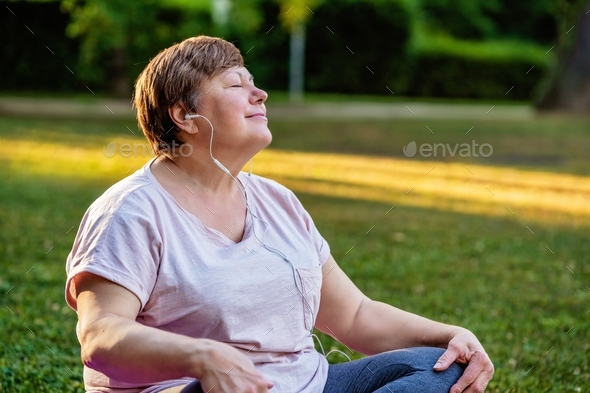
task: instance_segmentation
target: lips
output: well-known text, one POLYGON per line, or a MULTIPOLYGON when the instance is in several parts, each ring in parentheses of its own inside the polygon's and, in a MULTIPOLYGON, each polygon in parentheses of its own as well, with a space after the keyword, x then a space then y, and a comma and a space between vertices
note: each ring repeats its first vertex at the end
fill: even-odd
POLYGON ((262 112, 258 113, 257 113, 246 116, 246 118, 256 118, 254 117, 264 118, 266 117, 264 113, 262 112))

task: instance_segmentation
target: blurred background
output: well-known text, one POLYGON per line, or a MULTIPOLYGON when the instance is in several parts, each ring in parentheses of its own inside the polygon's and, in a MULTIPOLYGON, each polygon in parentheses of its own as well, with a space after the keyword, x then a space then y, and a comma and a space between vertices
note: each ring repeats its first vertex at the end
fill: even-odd
POLYGON ((332 93, 389 95, 393 93, 399 96, 533 101, 537 107, 548 109, 558 108, 588 112, 588 41, 587 2, 580 0, 547 0, 512 2, 497 0, 486 1, 414 0, 241 0, 172 0, 131 2, 120 0, 8 1, 2 15, 3 56, 1 90, 7 92, 37 92, 69 94, 97 94, 128 98, 135 78, 151 57, 164 48, 187 37, 202 34, 221 36, 233 42, 241 49, 258 84, 270 90, 290 91, 295 96, 303 91, 332 93))
MULTIPOLYGON (((64 303, 65 262, 85 209, 112 184, 138 169, 153 156, 136 124, 130 102, 134 80, 153 56, 173 43, 201 34, 220 36, 236 44, 258 86, 268 91, 268 119, 274 142, 254 159, 254 173, 275 179, 294 190, 309 211, 343 269, 367 295, 430 318, 467 327, 480 338, 497 368, 489 392, 590 392, 590 324, 590 242, 590 2, 586 0, 264 0, 65 0, 61 1, 2 1, 0 9, 0 171, 0 392, 35 391, 83 391, 82 371, 75 331, 76 315, 64 303)), ((361 357, 321 334, 324 349, 340 348, 354 358, 361 357)), ((330 362, 346 361, 333 353, 330 362)))

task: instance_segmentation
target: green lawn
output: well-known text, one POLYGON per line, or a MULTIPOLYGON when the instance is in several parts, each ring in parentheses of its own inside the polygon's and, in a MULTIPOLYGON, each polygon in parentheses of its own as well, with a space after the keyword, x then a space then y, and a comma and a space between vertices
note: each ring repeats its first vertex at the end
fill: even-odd
MULTIPOLYGON (((529 121, 484 121, 416 120, 339 122, 335 121, 274 121, 270 115, 274 140, 269 150, 255 159, 254 172, 273 177, 293 188, 315 220, 341 266, 367 295, 434 319, 467 327, 479 336, 498 370, 488 392, 587 392, 590 385, 590 323, 590 245, 587 234, 590 227, 590 131, 587 120, 546 118, 529 121), (410 142, 459 144, 472 142, 492 144, 495 154, 487 158, 406 159, 401 148, 410 142)), ((76 317, 63 301, 64 264, 83 213, 90 203, 114 182, 141 165, 148 157, 106 159, 101 150, 110 142, 142 144, 133 121, 109 122, 1 117, 0 122, 0 302, 0 326, 2 341, 0 348, 0 391, 81 391, 84 386, 75 329, 76 317)), ((321 334, 325 350, 339 345, 321 334)), ((330 361, 342 361, 341 355, 333 354, 330 361)))

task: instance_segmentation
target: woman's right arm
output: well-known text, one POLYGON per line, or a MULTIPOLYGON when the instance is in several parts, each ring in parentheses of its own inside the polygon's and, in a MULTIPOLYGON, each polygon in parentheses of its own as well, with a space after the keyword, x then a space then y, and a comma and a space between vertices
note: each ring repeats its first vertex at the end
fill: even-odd
POLYGON ((75 277, 72 283, 76 294, 79 323, 78 333, 81 344, 81 356, 84 364, 116 380, 134 383, 150 383, 184 377, 198 378, 205 392, 214 387, 225 392, 266 392, 273 384, 261 375, 247 357, 232 346, 209 339, 196 339, 142 325, 135 321, 141 306, 139 299, 130 291, 110 281, 90 273, 81 273, 75 277))

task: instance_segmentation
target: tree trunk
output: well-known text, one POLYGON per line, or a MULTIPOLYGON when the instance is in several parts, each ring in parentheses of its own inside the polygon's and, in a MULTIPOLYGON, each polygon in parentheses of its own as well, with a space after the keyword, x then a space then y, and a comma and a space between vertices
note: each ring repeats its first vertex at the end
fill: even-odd
POLYGON ((561 111, 579 113, 590 114, 590 13, 586 13, 590 8, 590 2, 582 11, 577 23, 574 28, 576 35, 573 44, 563 57, 559 58, 556 71, 546 90, 537 103, 537 108, 542 111, 561 111))
POLYGON ((115 97, 122 98, 130 98, 131 94, 131 86, 127 78, 127 56, 125 48, 117 48, 112 51, 111 63, 109 68, 111 81, 111 87, 110 85, 111 92, 115 97))
POLYGON ((305 45, 305 28, 303 23, 300 22, 296 24, 291 33, 290 46, 290 63, 289 98, 291 102, 303 102, 304 80, 304 67, 305 45))

